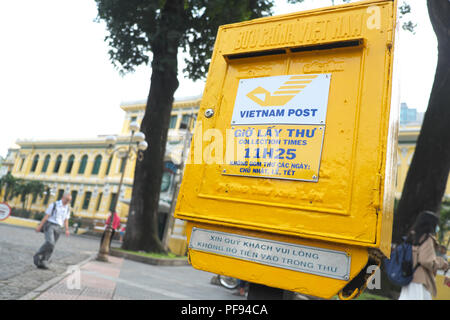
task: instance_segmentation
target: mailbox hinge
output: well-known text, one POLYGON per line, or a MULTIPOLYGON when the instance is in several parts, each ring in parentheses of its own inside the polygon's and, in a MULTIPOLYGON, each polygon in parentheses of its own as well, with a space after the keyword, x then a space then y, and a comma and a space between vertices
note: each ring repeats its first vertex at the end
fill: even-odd
POLYGON ((373 201, 372 199, 373 206, 377 211, 377 213, 380 208, 380 200, 381 182, 381 174, 380 172, 376 174, 375 179, 373 191, 373 201))

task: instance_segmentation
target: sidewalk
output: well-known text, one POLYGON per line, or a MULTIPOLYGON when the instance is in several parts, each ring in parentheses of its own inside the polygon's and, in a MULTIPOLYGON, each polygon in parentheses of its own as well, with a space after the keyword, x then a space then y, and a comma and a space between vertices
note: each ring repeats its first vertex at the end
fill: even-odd
POLYGON ((73 268, 71 273, 66 273, 66 276, 39 296, 34 300, 103 300, 122 299, 114 295, 116 284, 120 274, 121 267, 123 262, 122 258, 109 257, 109 263, 100 262, 92 260, 82 265, 79 269, 73 268))
MULTIPOLYGON (((11 216, 6 219, 2 221, 0 221, 0 224, 5 224, 35 229, 38 225, 41 222, 36 220, 17 217, 11 216)), ((79 228, 77 234, 82 234, 86 233, 87 229, 79 228)), ((71 232, 73 232, 73 227, 70 227, 71 232)))
POLYGON ((234 290, 230 290, 210 283, 214 274, 194 269, 190 266, 162 266, 145 264, 117 257, 109 256, 109 262, 96 261, 94 255, 88 260, 71 268, 64 274, 43 285, 20 299, 27 300, 242 300, 246 298, 233 295, 234 290))

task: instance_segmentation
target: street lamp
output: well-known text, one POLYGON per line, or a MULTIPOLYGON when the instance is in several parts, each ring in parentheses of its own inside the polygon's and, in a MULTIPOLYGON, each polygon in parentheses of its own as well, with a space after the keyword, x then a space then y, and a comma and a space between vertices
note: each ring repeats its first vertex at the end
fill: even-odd
POLYGON ((116 136, 109 136, 105 138, 105 142, 108 146, 107 149, 110 154, 117 152, 122 154, 123 168, 120 179, 117 194, 115 198, 113 204, 109 221, 105 228, 105 235, 100 245, 100 248, 96 259, 100 261, 108 262, 109 249, 109 245, 112 234, 112 224, 118 200, 119 199, 127 162, 128 158, 133 154, 137 154, 137 160, 140 161, 143 159, 143 152, 147 149, 148 145, 145 139, 145 134, 141 132, 138 132, 139 126, 137 122, 133 121, 130 125, 131 135, 128 144, 128 148, 121 146, 113 148, 117 140, 116 136))

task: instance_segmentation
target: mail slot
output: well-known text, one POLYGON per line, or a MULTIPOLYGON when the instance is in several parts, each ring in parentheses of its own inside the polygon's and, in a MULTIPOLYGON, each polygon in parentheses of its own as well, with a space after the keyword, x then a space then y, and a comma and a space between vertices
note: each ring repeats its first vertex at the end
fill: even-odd
POLYGON ((389 256, 391 243, 398 105, 391 104, 396 3, 392 1, 365 1, 357 3, 260 19, 220 27, 175 212, 176 218, 188 220, 189 258, 195 268, 284 289, 327 298, 336 294, 367 265, 370 252, 377 251, 389 256), (207 110, 214 112, 212 117, 203 116, 207 110))

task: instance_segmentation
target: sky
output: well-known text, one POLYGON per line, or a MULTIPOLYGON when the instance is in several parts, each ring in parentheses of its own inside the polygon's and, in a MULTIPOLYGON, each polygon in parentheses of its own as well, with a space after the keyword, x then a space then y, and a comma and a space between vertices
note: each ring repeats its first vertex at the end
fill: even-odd
MULTIPOLYGON (((122 102, 146 99, 150 86, 151 67, 147 66, 138 67, 134 73, 120 76, 109 60, 108 47, 104 40, 107 32, 104 24, 93 22, 97 14, 95 1, 91 0, 1 0, 0 5, 0 121, 0 156, 6 156, 8 148, 13 146, 17 139, 65 139, 92 138, 99 135, 120 133, 125 113, 119 106, 122 102)), ((437 63, 437 42, 429 20, 425 0, 408 0, 413 10, 407 17, 417 24, 415 35, 401 30, 399 43, 395 49, 400 58, 400 100, 422 112, 426 109, 437 63)), ((331 5, 331 0, 305 0, 302 4, 290 5, 284 0, 275 0, 274 15, 294 12, 331 5)), ((180 55, 179 72, 180 85, 174 98, 202 95, 205 80, 194 82, 184 77, 181 71, 184 67, 182 54, 180 55)), ((334 0, 337 5, 342 0, 334 0)))

